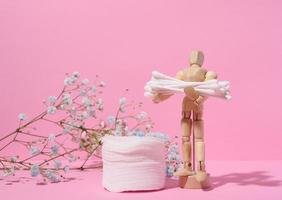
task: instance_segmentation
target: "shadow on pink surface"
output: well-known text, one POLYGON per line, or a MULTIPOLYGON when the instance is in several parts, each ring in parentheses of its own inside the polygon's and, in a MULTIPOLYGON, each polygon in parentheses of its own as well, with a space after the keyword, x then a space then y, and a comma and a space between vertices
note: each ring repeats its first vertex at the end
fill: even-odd
MULTIPOLYGON (((224 175, 216 176, 211 176, 212 187, 203 191, 210 191, 224 186, 228 184, 235 184, 239 186, 250 186, 250 185, 266 187, 282 187, 282 180, 277 179, 273 176, 267 171, 251 171, 253 172, 237 173, 229 173, 224 175)), ((11 185, 26 184, 33 184, 39 186, 47 186, 51 183, 43 182, 39 182, 35 179, 27 176, 18 176, 20 177, 0 178, 0 183, 7 186, 11 185)), ((147 191, 143 191, 125 192, 126 193, 137 193, 156 192, 164 190, 168 190, 178 188, 178 180, 176 179, 167 178, 165 188, 160 190, 147 191)), ((83 181, 85 178, 79 176, 65 178, 59 184, 70 182, 83 181)), ((100 180, 100 176, 96 178, 100 180)))
MULTIPOLYGON (((282 180, 274 179, 275 177, 270 175, 269 176, 270 172, 264 171, 251 171, 253 172, 239 173, 231 173, 223 175, 217 176, 211 176, 211 182, 212 186, 211 187, 207 189, 203 189, 203 191, 210 191, 223 186, 227 184, 236 184, 239 186, 248 186, 252 185, 266 187, 281 187, 282 185, 282 180)), ((167 178, 166 180, 166 184, 164 189, 156 190, 142 191, 138 191, 122 192, 125 193, 139 193, 154 192, 158 192, 163 190, 167 190, 171 189, 178 188, 178 180, 176 179, 167 178)))
POLYGON ((212 190, 222 186, 229 183, 233 183, 239 185, 240 186, 252 185, 270 187, 277 187, 282 186, 282 180, 280 180, 272 179, 275 177, 268 174, 270 173, 266 171, 252 171, 254 172, 240 173, 231 173, 219 176, 212 176, 211 179, 212 187, 206 190, 212 190))
MULTIPOLYGON (((36 184, 34 185, 42 186, 50 184, 54 184, 55 183, 51 183, 35 180, 35 179, 30 177, 26 177, 22 176, 23 177, 7 178, 0 178, 0 181, 2 181, 5 183, 2 185, 6 185, 9 186, 7 185, 22 184, 26 184, 34 182, 36 184)), ((80 178, 71 177, 63 179, 60 183, 64 183, 69 182, 76 180, 83 180, 80 178)))
POLYGON ((169 178, 167 178, 166 181, 165 189, 170 189, 179 187, 178 186, 178 180, 169 178))

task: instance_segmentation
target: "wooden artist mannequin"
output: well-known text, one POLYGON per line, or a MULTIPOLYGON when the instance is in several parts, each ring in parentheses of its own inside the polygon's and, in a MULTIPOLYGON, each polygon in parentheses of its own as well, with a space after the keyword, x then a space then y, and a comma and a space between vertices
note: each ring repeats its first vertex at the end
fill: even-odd
MULTIPOLYGON (((204 132, 204 122, 202 118, 203 114, 203 102, 208 98, 199 95, 192 87, 187 87, 184 91, 186 95, 183 100, 182 107, 182 119, 181 119, 182 137, 183 168, 174 173, 175 176, 179 176, 179 181, 180 187, 187 188, 205 188, 209 187, 209 177, 206 171, 205 166, 205 155, 204 132), (195 172, 195 166, 193 166, 196 158, 197 169, 195 172), (194 146, 193 159, 193 163, 192 160, 192 145, 194 146), (194 134, 194 142, 191 137, 192 133, 194 134)), ((182 70, 177 73, 176 78, 183 81, 200 82, 218 78, 215 72, 205 70, 202 66, 204 59, 204 54, 200 51, 193 50, 190 54, 189 61, 190 67, 182 70)), ((165 95, 159 94, 152 100, 155 102, 164 101, 172 95, 165 95)))

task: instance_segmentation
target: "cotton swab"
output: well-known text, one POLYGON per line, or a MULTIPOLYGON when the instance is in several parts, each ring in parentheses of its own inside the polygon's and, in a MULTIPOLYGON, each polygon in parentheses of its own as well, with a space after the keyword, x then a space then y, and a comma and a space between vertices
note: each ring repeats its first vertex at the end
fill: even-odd
POLYGON ((195 91, 197 91, 200 95, 207 96, 212 96, 227 99, 231 99, 231 97, 229 89, 229 84, 231 84, 227 81, 220 81, 215 79, 202 82, 191 82, 179 80, 175 78, 168 76, 157 71, 153 71, 151 80, 146 83, 145 88, 144 86, 145 91, 144 95, 147 97, 151 97, 152 98, 157 95, 159 94, 166 95, 172 95, 172 94, 184 92, 184 89, 188 87, 193 87, 195 91))

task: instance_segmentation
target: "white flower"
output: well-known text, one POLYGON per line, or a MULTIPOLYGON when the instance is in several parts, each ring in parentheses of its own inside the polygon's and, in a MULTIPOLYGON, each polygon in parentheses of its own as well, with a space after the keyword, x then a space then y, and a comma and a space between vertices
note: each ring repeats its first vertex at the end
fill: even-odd
POLYGON ((124 97, 123 97, 119 99, 119 105, 121 106, 126 104, 127 103, 127 99, 124 97))
POLYGON ((17 156, 12 156, 10 159, 11 162, 16 162, 17 160, 17 156))
POLYGON ((141 112, 137 115, 137 119, 142 120, 143 120, 147 117, 147 113, 143 111, 141 112))
POLYGON ((38 165, 37 164, 33 164, 35 165, 32 165, 30 169, 31 175, 33 177, 35 177, 39 175, 40 171, 40 169, 38 165))
POLYGON ((61 104, 60 107, 61 110, 64 110, 65 109, 65 105, 63 104, 61 104))
POLYGON ((83 111, 81 114, 81 119, 84 120, 88 118, 89 116, 87 111, 83 111))
POLYGON ((76 81, 76 77, 73 76, 65 78, 64 83, 64 85, 69 86, 75 83, 76 81))
POLYGON ((55 106, 49 106, 47 109, 47 113, 50 114, 54 114, 56 111, 57 110, 55 106))
POLYGON ((86 78, 87 79, 83 79, 82 82, 83 85, 87 85, 89 82, 90 81, 86 78))
POLYGON ((84 131, 83 131, 80 136, 81 139, 87 140, 87 133, 84 131))
POLYGON ((66 165, 63 169, 65 173, 69 172, 70 169, 68 165, 66 165))
POLYGON ((145 136, 145 132, 139 129, 136 129, 133 134, 133 135, 141 137, 145 136))
POLYGON ((125 134, 128 135, 129 135, 130 132, 128 127, 127 125, 124 129, 125 134))
POLYGON ((35 155, 40 153, 40 150, 36 147, 32 146, 31 145, 30 150, 31 155, 35 155))
POLYGON ((18 116, 19 120, 24 121, 27 119, 26 114, 22 113, 21 112, 18 116))
POLYGON ((60 168, 62 164, 60 160, 55 160, 54 162, 54 166, 57 170, 58 169, 60 168))
POLYGON ((75 115, 77 111, 77 109, 74 105, 70 110, 71 115, 75 115))
POLYGON ((78 78, 80 75, 80 73, 76 71, 74 72, 73 72, 72 76, 78 78))
POLYGON ((170 160, 171 162, 171 160, 175 160, 176 158, 176 154, 174 152, 170 152, 167 157, 169 161, 170 160))
POLYGON ((51 148, 51 151, 53 155, 57 155, 59 151, 59 147, 57 145, 53 145, 51 148))
POLYGON ((70 80, 68 77, 64 79, 64 85, 69 86, 67 85, 71 85, 70 80))
POLYGON ((60 177, 54 173, 49 169, 48 168, 45 172, 45 174, 47 177, 47 178, 51 180, 51 182, 57 183, 60 182, 60 177))
POLYGON ((87 108, 87 112, 89 116, 95 116, 95 110, 92 106, 88 106, 87 108))
POLYGON ((115 122, 115 118, 116 120, 115 116, 112 116, 112 115, 108 117, 107 120, 110 125, 113 125, 115 122))
POLYGON ((114 130, 113 133, 114 135, 119 136, 121 135, 121 131, 119 130, 114 130))
POLYGON ((153 126, 153 125, 149 123, 150 124, 146 124, 146 129, 149 130, 154 127, 153 126))
POLYGON ((97 90, 97 89, 96 85, 93 85, 91 89, 91 90, 94 94, 97 90))
POLYGON ((98 110, 101 111, 105 110, 104 109, 104 104, 99 104, 98 106, 98 110))
POLYGON ((178 145, 176 144, 174 144, 169 147, 169 151, 176 152, 178 152, 178 145))
POLYGON ((64 128, 63 133, 66 134, 70 132, 74 129, 75 129, 75 125, 76 126, 74 122, 70 121, 71 122, 67 122, 67 124, 64 128))
POLYGON ((99 86, 101 87, 105 87, 105 85, 106 85, 104 81, 100 81, 99 86))
POLYGON ((148 136, 155 137, 163 141, 164 142, 168 142, 169 140, 169 136, 167 134, 158 132, 151 132, 146 135, 148 136))
POLYGON ((124 106, 120 106, 119 110, 121 110, 119 111, 123 113, 126 112, 125 107, 124 106))
POLYGON ((52 104, 54 104, 56 102, 57 98, 55 96, 52 96, 48 97, 48 102, 52 104))
POLYGON ((88 92, 84 89, 81 89, 80 92, 80 96, 85 96, 87 93, 88 92))
POLYGON ((121 131, 122 130, 122 126, 119 121, 120 120, 117 120, 116 125, 117 126, 115 126, 117 131, 121 131))
POLYGON ((70 97, 72 96, 68 93, 64 93, 63 96, 63 100, 66 99, 72 98, 70 97))
POLYGON ((96 103, 98 110, 102 111, 104 108, 104 104, 103 99, 99 98, 96 102, 96 103))
POLYGON ((103 104, 103 99, 101 98, 99 98, 96 103, 99 104, 103 104))
POLYGON ((66 134, 72 131, 71 130, 69 127, 65 127, 63 130, 63 134, 66 134))
POLYGON ((83 97, 82 102, 84 105, 84 106, 88 107, 86 106, 91 106, 92 104, 91 100, 87 97, 83 97))
POLYGON ((167 166, 166 173, 168 177, 169 177, 173 176, 174 170, 175 169, 171 166, 167 166))
POLYGON ((15 168, 13 167, 9 168, 4 169, 4 175, 3 173, 4 178, 6 176, 14 175, 15 173, 15 168))
POLYGON ((99 124, 100 128, 104 128, 105 126, 105 122, 103 121, 102 120, 99 124))
POLYGON ((175 158, 177 161, 181 161, 179 160, 181 159, 179 154, 176 154, 175 158))
POLYGON ((68 93, 64 93, 63 96, 63 103, 67 105, 71 105, 72 103, 71 95, 68 93))
POLYGON ((54 141, 56 136, 53 134, 49 134, 48 139, 48 141, 54 141))
POLYGON ((78 158, 73 155, 70 155, 68 158, 68 160, 71 164, 71 162, 75 162, 77 159, 78 158))

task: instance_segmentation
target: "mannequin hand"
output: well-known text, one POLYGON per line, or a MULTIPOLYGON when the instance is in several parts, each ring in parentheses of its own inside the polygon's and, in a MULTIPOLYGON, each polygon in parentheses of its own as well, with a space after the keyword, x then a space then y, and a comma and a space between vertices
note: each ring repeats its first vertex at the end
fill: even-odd
POLYGON ((188 98, 194 102, 198 99, 199 95, 194 89, 193 87, 186 87, 184 90, 185 93, 188 98))
POLYGON ((196 112, 198 112, 202 109, 202 105, 201 104, 197 102, 197 100, 193 101, 193 106, 192 104, 193 110, 196 112))
POLYGON ((194 101, 198 104, 202 104, 206 99, 205 97, 201 96, 200 96, 194 101))
POLYGON ((171 96, 173 95, 166 95, 158 94, 152 98, 152 101, 155 103, 159 103, 167 99, 171 96))

